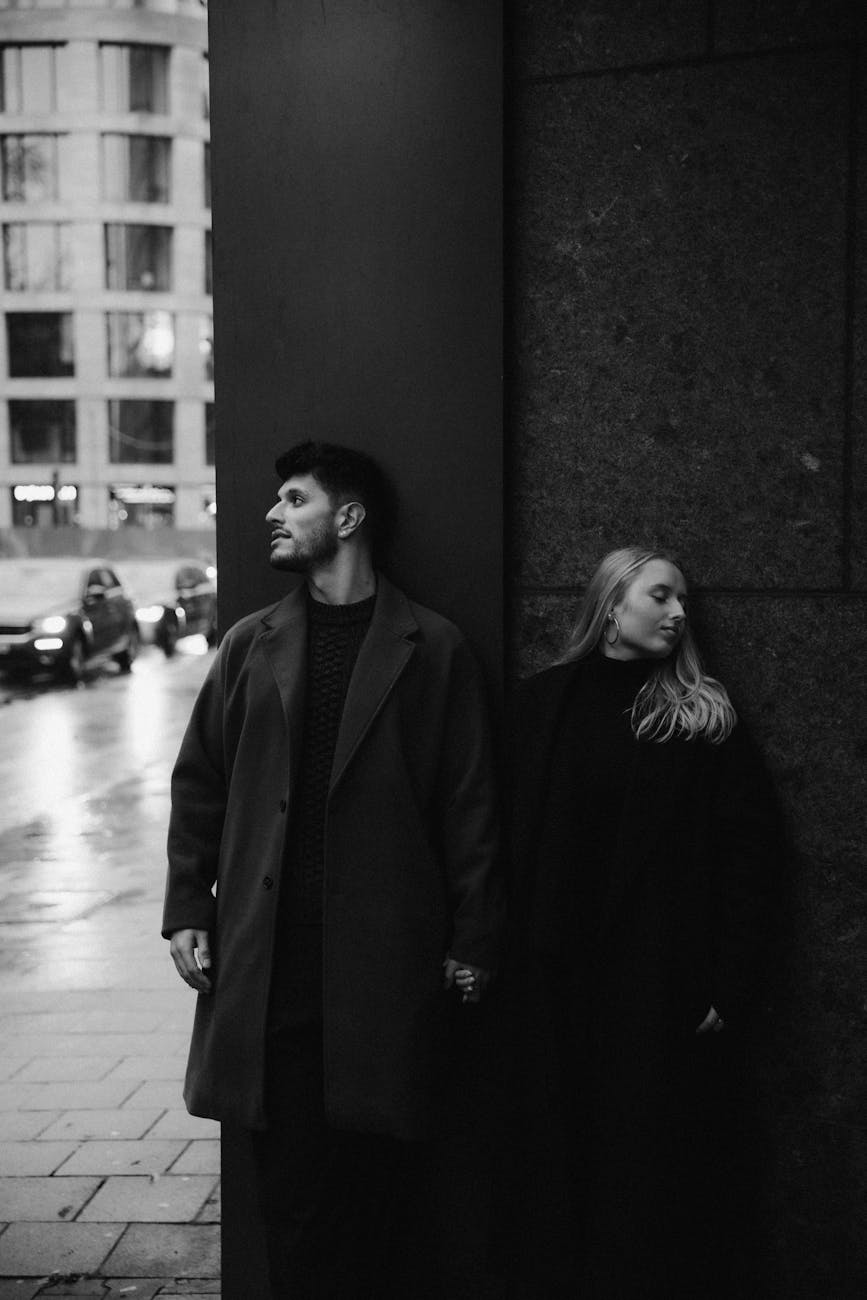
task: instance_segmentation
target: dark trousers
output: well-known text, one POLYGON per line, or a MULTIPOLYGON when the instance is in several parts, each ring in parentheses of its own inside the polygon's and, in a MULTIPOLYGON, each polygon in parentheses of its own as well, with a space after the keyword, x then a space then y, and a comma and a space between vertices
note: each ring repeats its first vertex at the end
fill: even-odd
POLYGON ((261 1215, 265 1226, 272 1300, 363 1300, 390 1295, 389 1280, 405 1234, 398 1208, 404 1206, 419 1158, 415 1145, 376 1135, 343 1132, 328 1125, 325 1115, 321 996, 321 927, 293 925, 286 936, 286 942, 272 982, 266 1061, 266 1104, 268 1129, 252 1136, 261 1215))

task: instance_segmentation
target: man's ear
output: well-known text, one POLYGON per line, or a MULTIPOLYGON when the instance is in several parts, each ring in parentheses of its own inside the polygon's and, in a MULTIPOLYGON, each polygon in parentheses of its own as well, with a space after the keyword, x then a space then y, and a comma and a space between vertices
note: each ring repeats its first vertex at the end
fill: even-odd
POLYGON ((338 536, 342 539, 348 539, 356 532, 366 517, 366 510, 362 503, 355 501, 351 501, 341 506, 337 518, 337 524, 338 536))

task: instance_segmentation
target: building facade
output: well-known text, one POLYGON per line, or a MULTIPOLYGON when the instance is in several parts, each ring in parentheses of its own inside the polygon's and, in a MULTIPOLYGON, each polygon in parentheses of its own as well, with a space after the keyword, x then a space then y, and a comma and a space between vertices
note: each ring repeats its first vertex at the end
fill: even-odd
POLYGON ((212 327, 209 115, 206 6, 196 0, 0 0, 0 223, 2 227, 2 318, 0 325, 0 527, 201 528, 214 524, 213 331, 212 327))

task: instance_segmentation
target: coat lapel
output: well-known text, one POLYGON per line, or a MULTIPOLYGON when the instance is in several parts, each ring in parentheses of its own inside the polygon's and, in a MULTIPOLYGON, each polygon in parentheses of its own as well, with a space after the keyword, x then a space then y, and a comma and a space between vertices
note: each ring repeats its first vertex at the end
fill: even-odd
POLYGON ((338 783, 373 721, 379 712, 414 651, 411 635, 419 629, 405 597, 382 576, 378 575, 377 598, 370 627, 361 647, 350 682, 337 739, 331 777, 331 790, 338 783))
POLYGON ((277 607, 270 610, 263 620, 266 629, 260 634, 259 642, 277 684, 288 731, 290 772, 295 770, 295 756, 299 754, 302 735, 306 667, 307 634, 306 587, 301 583, 286 596, 277 607))

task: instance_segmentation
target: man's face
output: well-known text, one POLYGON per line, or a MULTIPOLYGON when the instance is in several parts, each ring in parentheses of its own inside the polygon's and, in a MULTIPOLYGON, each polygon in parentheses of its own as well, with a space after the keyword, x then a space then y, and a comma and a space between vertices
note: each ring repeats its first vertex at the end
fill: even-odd
POLYGON ((307 573, 314 567, 328 564, 337 555, 338 539, 336 516, 337 512, 328 495, 312 474, 291 476, 279 489, 277 502, 265 516, 271 528, 270 564, 277 570, 307 573))

